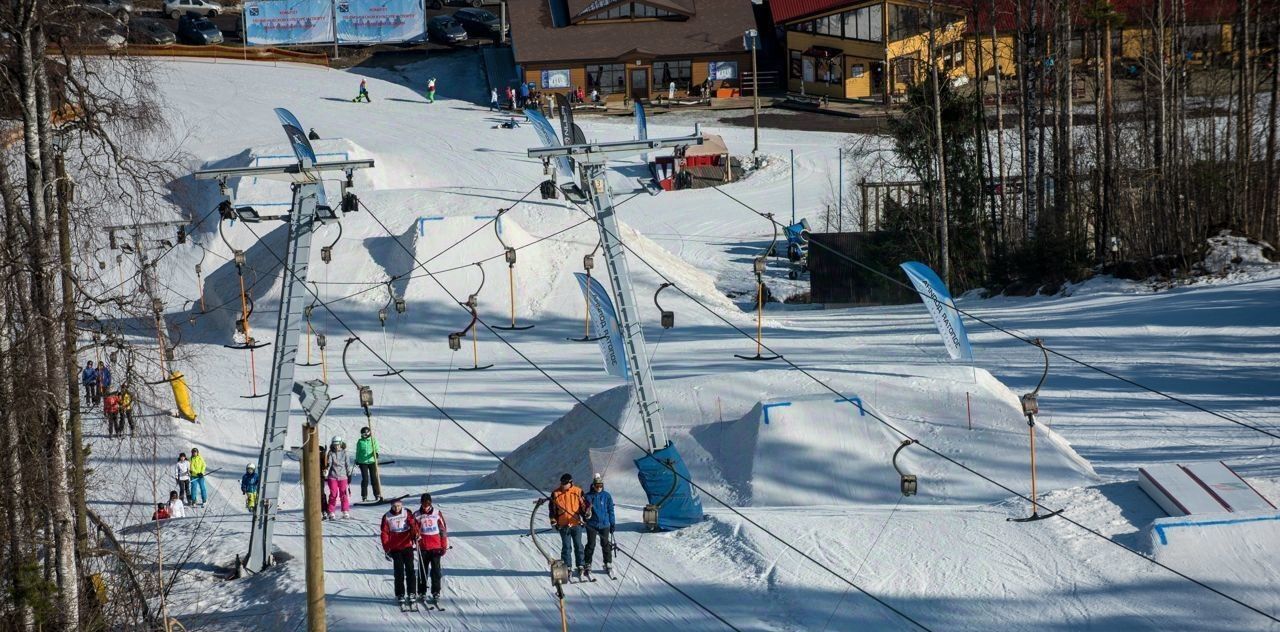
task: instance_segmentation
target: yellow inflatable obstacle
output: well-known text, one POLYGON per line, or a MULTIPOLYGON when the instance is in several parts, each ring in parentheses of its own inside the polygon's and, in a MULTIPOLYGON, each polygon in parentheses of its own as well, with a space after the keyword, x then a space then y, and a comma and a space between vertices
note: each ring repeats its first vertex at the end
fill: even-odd
POLYGON ((168 381, 172 389, 177 408, 178 416, 187 421, 195 422, 197 417, 191 402, 190 392, 182 373, 178 371, 172 371, 168 381))

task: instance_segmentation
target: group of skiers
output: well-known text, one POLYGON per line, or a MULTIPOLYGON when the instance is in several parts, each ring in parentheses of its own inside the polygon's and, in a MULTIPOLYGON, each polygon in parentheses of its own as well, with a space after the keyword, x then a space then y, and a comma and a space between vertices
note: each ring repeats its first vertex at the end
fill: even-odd
POLYGON ((443 514, 433 503, 430 493, 423 493, 420 498, 420 508, 415 511, 405 510, 401 497, 393 499, 390 510, 381 519, 380 538, 386 559, 393 563, 394 587, 395 595, 402 610, 417 610, 417 601, 425 602, 431 607, 443 610, 438 601, 442 585, 442 559, 449 548, 447 526, 443 514), (415 574, 415 552, 419 565, 415 574), (428 586, 430 590, 429 602, 427 595, 428 586))
POLYGON ((590 491, 586 492, 574 484, 572 474, 564 473, 560 478, 560 485, 551 493, 549 503, 549 519, 552 527, 561 535, 561 558, 566 567, 574 570, 575 578, 585 581, 595 581, 591 576, 593 556, 598 544, 602 553, 604 571, 613 578, 613 536, 616 525, 614 503, 611 494, 605 490, 602 476, 598 472, 593 478, 590 491), (583 530, 587 537, 585 551, 582 540, 583 530))
POLYGON ((95 367, 93 361, 88 361, 80 374, 80 382, 84 390, 86 403, 91 406, 101 405, 109 437, 123 437, 126 421, 129 429, 129 435, 133 436, 135 429, 135 420, 133 410, 133 397, 127 384, 122 384, 118 390, 112 390, 113 377, 109 367, 100 360, 95 367))
MULTIPOLYGON (((366 80, 362 79, 359 84, 357 96, 351 102, 361 102, 370 103, 371 99, 369 94, 366 80)), ((428 103, 435 103, 437 81, 435 77, 431 77, 427 83, 425 92, 428 103)))

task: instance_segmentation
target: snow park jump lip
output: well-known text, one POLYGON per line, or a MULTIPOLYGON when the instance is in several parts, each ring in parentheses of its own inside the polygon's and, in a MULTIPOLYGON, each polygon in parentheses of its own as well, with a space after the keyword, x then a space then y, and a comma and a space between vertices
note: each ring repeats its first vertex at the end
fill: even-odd
MULTIPOLYGON (((836 400, 812 382, 796 382, 788 370, 735 373, 730 381, 718 376, 659 380, 668 418, 685 420, 668 429, 681 448, 696 481, 717 495, 725 495, 746 506, 882 506, 894 504, 900 496, 900 480, 890 460, 902 438, 874 419, 882 416, 910 433, 931 433, 931 443, 952 453, 957 459, 1011 484, 1025 479, 1025 423, 1013 393, 984 371, 965 368, 956 374, 979 377, 976 383, 951 382, 928 367, 892 367, 879 375, 871 393, 836 400), (976 417, 983 421, 971 431, 966 428, 964 396, 968 388, 976 417), (793 392, 783 399, 753 399, 781 387, 793 392), (718 402, 724 408, 726 420, 705 419, 701 411, 715 410, 718 402), (950 423, 940 420, 948 406, 954 411, 950 423)), ((552 466, 612 474, 614 495, 627 502, 645 503, 624 464, 640 455, 636 448, 619 437, 580 405, 513 452, 508 459, 521 470, 551 477, 557 475, 552 466)), ((899 457, 904 467, 919 476, 919 492, 912 504, 983 504, 1004 501, 1008 496, 991 486, 978 484, 950 464, 907 452, 899 457)), ((1089 485, 1097 479, 1088 464, 1047 426, 1037 429, 1047 440, 1037 459, 1046 490, 1089 485)), ((590 407, 614 419, 629 434, 638 424, 627 388, 617 387, 586 400, 590 407)), ((869 387, 867 383, 836 372, 815 372, 845 394, 869 387)), ((484 485, 498 487, 512 485, 502 467, 485 478, 484 485)))

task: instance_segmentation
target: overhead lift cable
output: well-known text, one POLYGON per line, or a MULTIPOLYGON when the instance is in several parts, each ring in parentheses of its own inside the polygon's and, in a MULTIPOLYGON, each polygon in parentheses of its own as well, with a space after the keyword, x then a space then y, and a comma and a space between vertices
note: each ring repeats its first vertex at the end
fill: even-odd
MULTIPOLYGON (((684 481, 734 514, 828 573, 920 629, 929 630, 929 628, 901 610, 848 579, 742 512, 727 502, 690 479, 668 464, 657 461, 684 481)), ((517 347, 496 330, 483 321, 478 321, 528 364, 609 427, 621 437, 653 458, 645 446, 634 440, 613 422, 609 420, 517 347)), ((423 263, 414 258, 415 265, 422 270, 448 295, 456 301, 456 297, 449 290, 434 274, 427 270, 423 263)), ((393 234, 384 222, 362 202, 362 206, 370 218, 389 235, 393 234)), ((401 244, 402 248, 413 258, 414 254, 401 244)))
MULTIPOLYGON (((468 429, 401 372, 396 375, 403 383, 501 465, 509 470, 542 498, 549 500, 548 494, 522 472, 509 463, 468 429)), ((740 630, 699 600, 683 590, 654 570, 619 548, 618 552, 627 557, 666 585, 674 590, 712 617, 732 630, 740 630)), ((355 332, 332 308, 308 287, 303 286, 312 295, 316 302, 353 338, 389 370, 397 369, 361 338, 355 332)), ((297 279, 297 273, 270 247, 265 248, 281 265, 285 273, 297 279)), ((929 630, 926 626, 915 623, 920 629, 929 630)), ((245 226, 257 236, 250 226, 245 226)))
MULTIPOLYGON (((1128 545, 1113 539, 1067 515, 1062 508, 1053 512, 1064 521, 1102 540, 1118 547, 1187 581, 1266 618, 1280 624, 1280 619, 1259 608, 1148 556, 1128 545)), ((949 455, 921 442, 871 410, 866 410, 866 414, 896 433, 937 457, 1002 490, 1017 498, 1031 503, 1032 499, 949 455)), ((673 282, 673 287, 715 317, 740 334, 747 337, 751 335, 673 282)), ((842 400, 848 400, 848 397, 791 360, 784 357, 784 362, 842 400)), ((621 245, 665 282, 672 281, 625 242, 619 239, 621 245)), ((682 477, 692 486, 722 505, 723 501, 686 477, 682 477)), ((609 425, 613 425, 578 397, 570 393, 584 408, 609 425)), ((825 567, 794 547, 787 546, 820 566, 825 567)), ((579 210, 590 216, 586 208, 578 206, 579 210)), ((766 529, 760 527, 765 532, 785 543, 766 529)), ((772 349, 763 345, 771 353, 775 353, 772 349)), ((623 433, 624 438, 634 443, 623 433)), ((672 470, 677 477, 680 473, 672 470)), ((561 385, 562 390, 568 391, 561 385)), ((755 523, 744 516, 750 522, 755 523)))
MULTIPOLYGON (((1235 419, 1227 415, 1186 399, 1143 384, 1114 372, 1048 347, 1043 349, 1051 354, 1158 396, 1276 439, 1280 439, 1280 433, 1235 419)), ((922 300, 931 300, 914 287, 904 282, 834 249, 827 245, 811 237, 809 241, 810 247, 816 246, 837 257, 922 297, 922 300)), ((1029 345, 1037 346, 1033 338, 1021 335, 995 323, 951 304, 938 303, 944 307, 1029 345)), ((718 187, 711 187, 745 208, 763 217, 765 213, 754 208, 718 187)))

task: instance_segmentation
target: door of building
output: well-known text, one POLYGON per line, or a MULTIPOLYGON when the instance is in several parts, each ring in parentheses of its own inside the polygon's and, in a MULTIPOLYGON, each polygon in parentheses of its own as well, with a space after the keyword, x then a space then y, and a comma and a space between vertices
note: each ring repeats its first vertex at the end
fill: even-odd
POLYGON ((650 69, 647 67, 635 67, 630 70, 630 94, 632 99, 637 100, 648 100, 650 95, 650 69))

